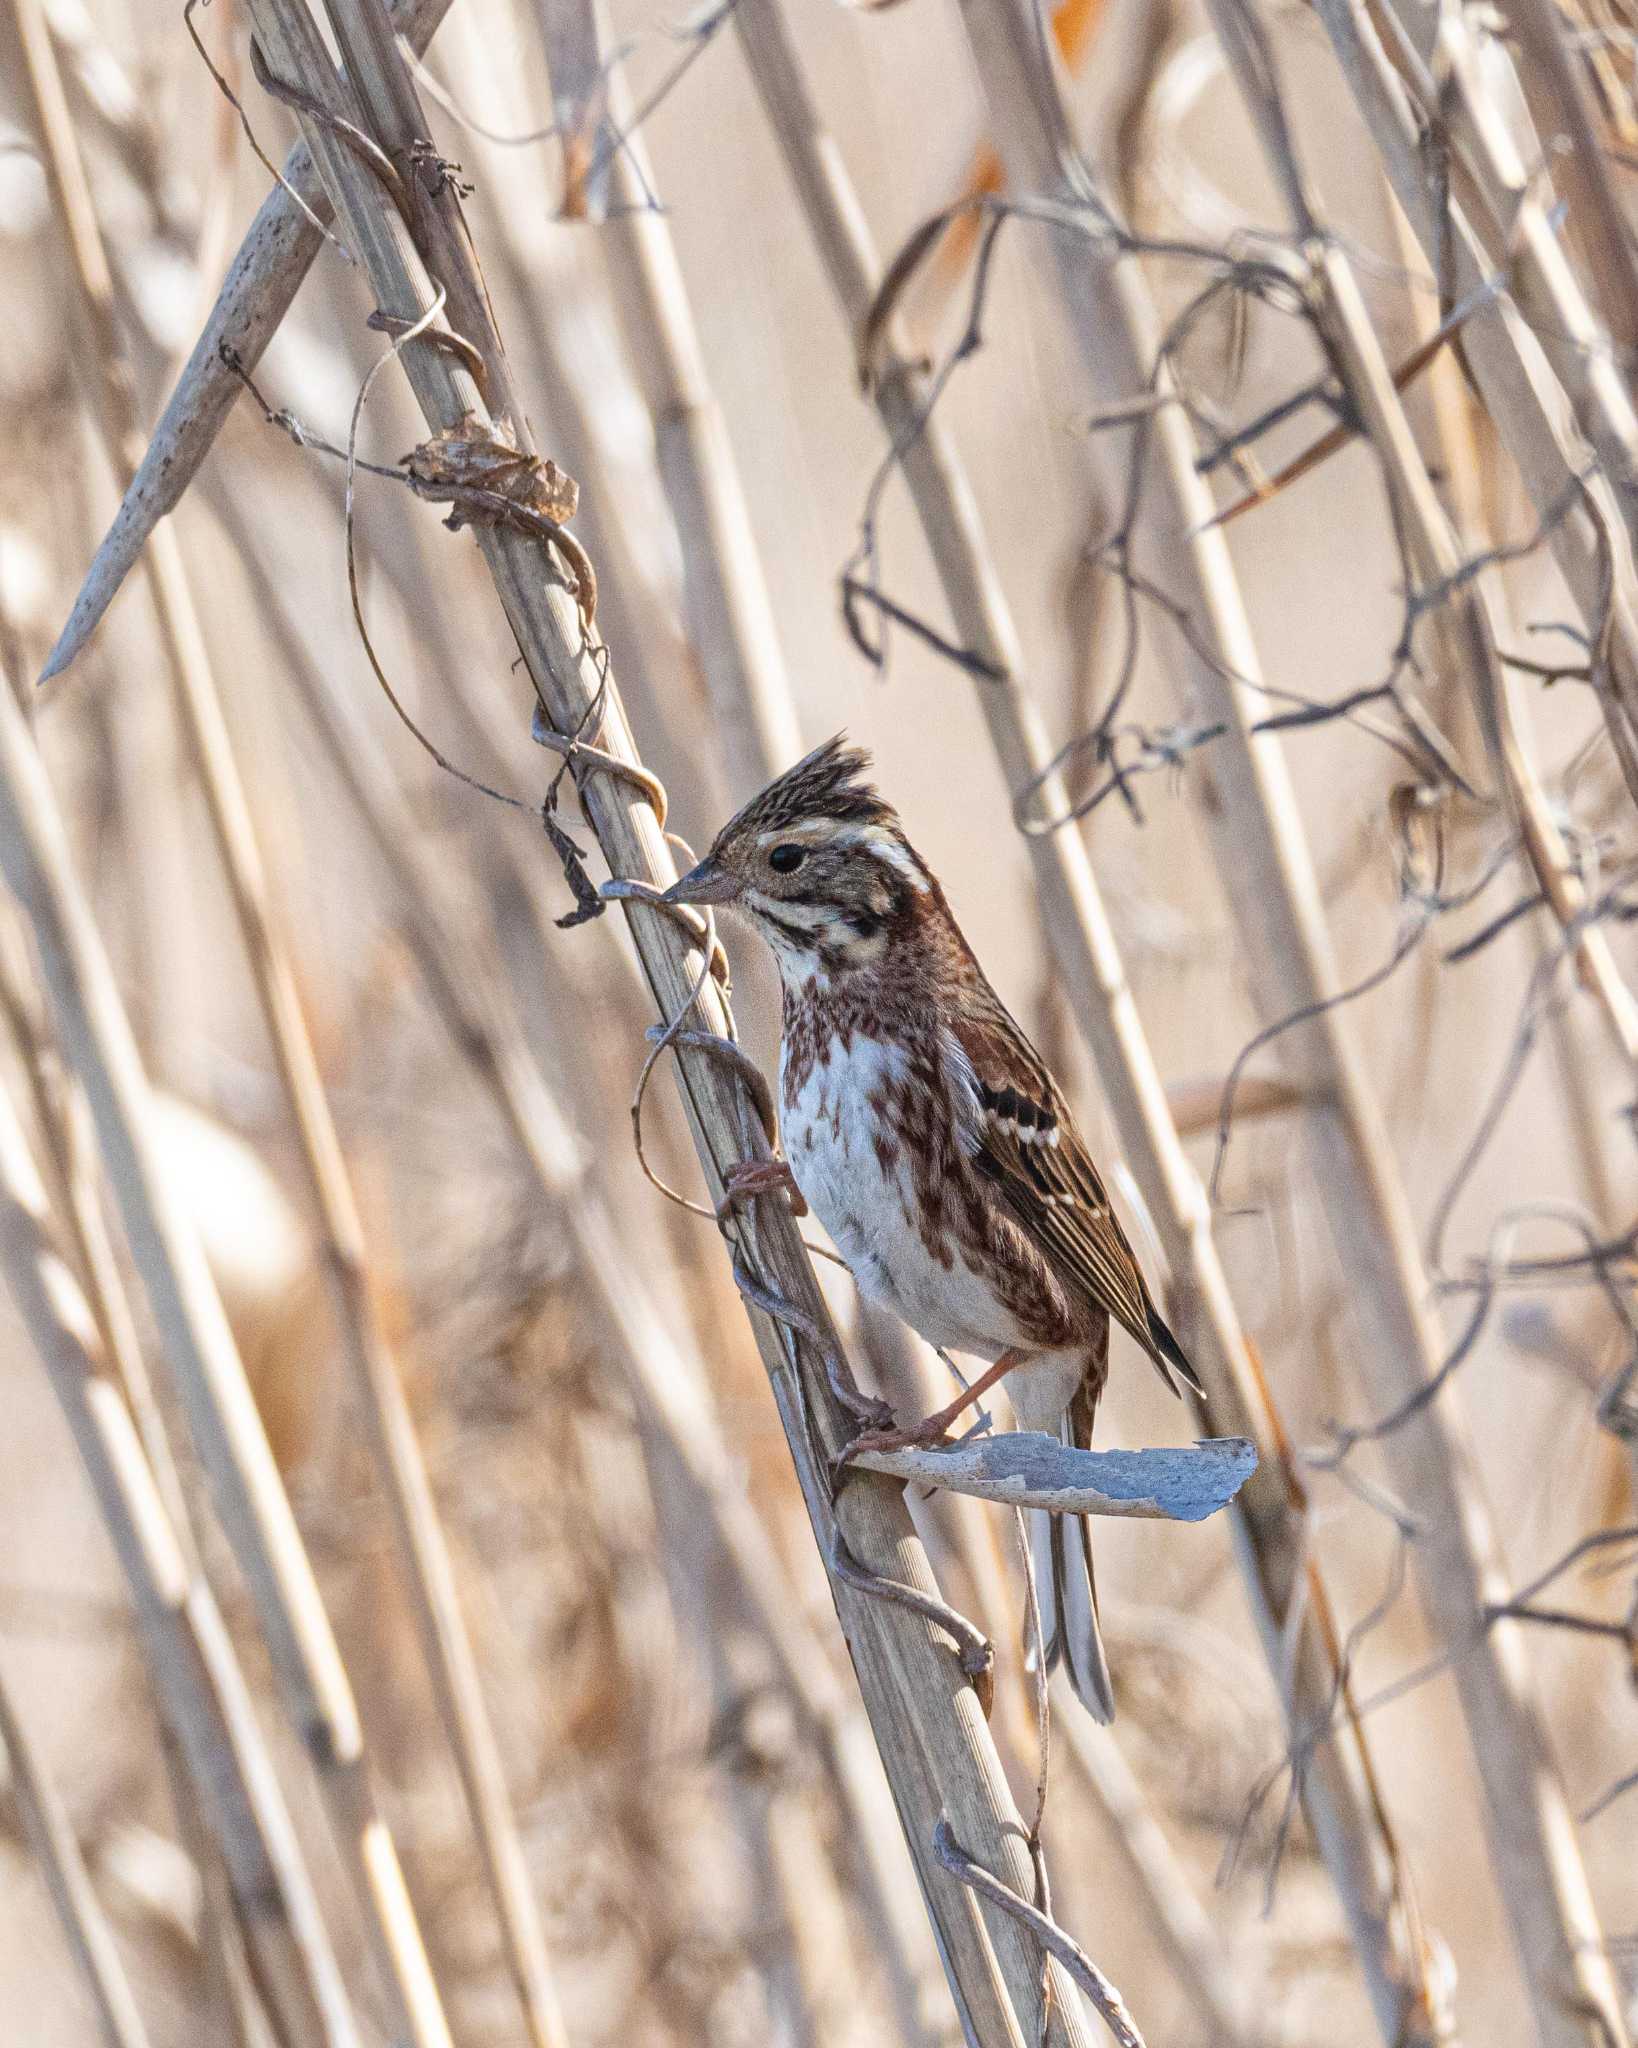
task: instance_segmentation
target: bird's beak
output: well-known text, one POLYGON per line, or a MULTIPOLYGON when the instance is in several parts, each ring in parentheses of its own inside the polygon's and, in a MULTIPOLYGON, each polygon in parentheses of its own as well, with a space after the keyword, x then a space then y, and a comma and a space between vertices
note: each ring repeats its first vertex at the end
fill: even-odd
POLYGON ((662 900, 669 904, 716 905, 731 903, 740 893, 741 884, 733 874, 707 857, 664 892, 662 900))

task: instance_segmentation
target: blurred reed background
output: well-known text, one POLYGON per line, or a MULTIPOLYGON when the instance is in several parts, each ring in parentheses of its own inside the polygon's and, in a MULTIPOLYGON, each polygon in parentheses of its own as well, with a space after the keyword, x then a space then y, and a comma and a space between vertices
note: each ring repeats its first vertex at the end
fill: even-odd
MULTIPOLYGON (((1634 863, 1638 770, 1636 18, 1621 0, 1421 8, 1411 0, 1072 0, 1050 21, 1022 0, 713 0, 696 12, 578 0, 401 0, 258 0, 180 7, 10 0, 0 12, 0 656, 0 1238, 7 1289, 0 1437, 0 2011, 16 2043, 888 2044, 1089 2042, 1088 1971, 962 1877, 952 1844, 1044 1910, 1119 1987, 1138 2037, 1173 2044, 1618 2044, 1638 2019, 1634 863), (942 1367, 822 1266, 822 1301, 788 1219, 762 1203, 723 1234, 645 1179, 629 1117, 655 1019, 695 1008, 643 1097, 647 1168, 709 1211, 728 1160, 765 1144, 699 934, 635 906, 559 928, 605 874, 666 881, 669 829, 696 845, 770 773, 840 726, 864 744, 997 983, 1064 1076, 1209 1392, 1192 1417, 1118 1356, 1103 1442, 1251 1435, 1263 1461, 1232 1517, 1100 1527, 1100 1578, 1121 1714, 1108 1733, 1060 1708, 1035 1858, 1040 1735, 1006 1513, 861 1475, 830 1502, 829 1305, 861 1381, 915 1414, 945 1395, 942 1367), (989 1719, 927 1601, 933 1578, 996 1650, 989 1719), (563 510, 531 449, 577 480, 576 551, 553 541, 563 510), (923 1589, 918 1612, 861 1585, 861 1568, 923 1589)), ((770 1071, 778 1012, 768 963, 728 932, 744 1048, 770 1071)))

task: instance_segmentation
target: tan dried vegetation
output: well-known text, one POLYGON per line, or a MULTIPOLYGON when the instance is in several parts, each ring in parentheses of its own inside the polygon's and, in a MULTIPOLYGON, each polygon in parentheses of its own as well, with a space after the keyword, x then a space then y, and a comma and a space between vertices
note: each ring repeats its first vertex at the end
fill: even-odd
POLYGON ((26 2046, 490 2044, 1159 2044, 1623 2048, 1638 2016, 1638 1176, 1634 1172, 1638 870, 1638 107, 1625 2, 1069 0, 1051 22, 1026 0, 724 0, 691 13, 581 0, 0 1, 0 1249, 6 1300, 0 1415, 0 2032, 26 2046), (1121 1714, 1105 1732, 1032 1681, 1012 1511, 871 1469, 835 1480, 851 1374, 909 1414, 946 1398, 945 1368, 809 1259, 781 1200, 711 1219, 733 1163, 766 1155, 776 1017, 768 968, 729 933, 742 1052, 713 932, 645 901, 734 802, 838 726, 862 740, 996 978, 1073 1090, 1208 1393, 1191 1418, 1117 1358, 1105 1442, 1248 1438, 1260 1462, 1227 1513, 1103 1525, 1099 1566, 1121 1714))

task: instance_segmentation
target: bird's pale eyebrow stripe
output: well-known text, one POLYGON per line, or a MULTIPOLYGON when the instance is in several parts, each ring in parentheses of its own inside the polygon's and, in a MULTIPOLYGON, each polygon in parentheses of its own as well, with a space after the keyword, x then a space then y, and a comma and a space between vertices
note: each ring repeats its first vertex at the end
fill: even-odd
POLYGON ((792 843, 812 845, 822 843, 832 836, 830 827, 822 821, 794 822, 766 830, 757 835, 756 845, 760 848, 786 843, 792 843))
POLYGON ((841 845, 857 845, 893 867, 919 892, 925 892, 928 886, 927 880, 915 858, 901 840, 884 826, 872 825, 854 828, 837 835, 834 843, 841 845))

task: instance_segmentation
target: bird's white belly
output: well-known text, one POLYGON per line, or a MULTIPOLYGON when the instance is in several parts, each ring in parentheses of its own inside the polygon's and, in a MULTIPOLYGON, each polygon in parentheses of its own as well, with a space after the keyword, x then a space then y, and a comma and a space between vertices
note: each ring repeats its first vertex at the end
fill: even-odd
POLYGON ((888 1130, 893 1146, 886 1165, 875 1141, 883 1126, 870 1097, 901 1079, 908 1061, 899 1046, 855 1036, 846 1052, 833 1045, 828 1063, 816 1062, 794 1098, 785 1097, 782 1130, 785 1155, 804 1198, 832 1238, 863 1292, 897 1314, 931 1344, 992 1361, 1024 1335, 985 1281, 956 1250, 949 1267, 932 1253, 917 1223, 913 1183, 899 1132, 888 1130))

